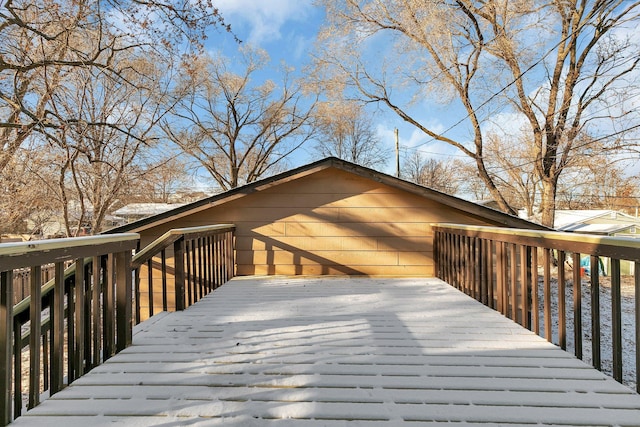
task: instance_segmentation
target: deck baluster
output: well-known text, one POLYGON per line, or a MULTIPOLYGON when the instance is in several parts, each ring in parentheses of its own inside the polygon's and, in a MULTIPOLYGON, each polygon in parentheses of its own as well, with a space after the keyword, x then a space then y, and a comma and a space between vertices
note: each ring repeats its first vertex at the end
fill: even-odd
POLYGON ((85 300, 84 263, 83 259, 77 259, 75 263, 76 271, 74 293, 74 310, 73 314, 74 330, 74 345, 73 352, 73 379, 78 378, 84 374, 84 367, 83 362, 85 358, 84 345, 84 333, 85 325, 83 321, 85 317, 85 300))
POLYGON ((565 351, 567 346, 566 333, 567 328, 566 325, 566 278, 565 265, 566 255, 564 251, 558 251, 558 294, 558 334, 560 347, 565 351))
POLYGON ((551 266, 552 258, 551 249, 545 248, 543 251, 543 295, 544 317, 545 337, 547 341, 552 342, 552 323, 551 300, 551 266))
POLYGON ((582 319, 582 283, 580 263, 581 258, 580 253, 576 253, 574 252, 572 256, 573 270, 573 299, 574 321, 574 332, 575 356, 580 359, 583 359, 582 319))
POLYGON ((520 324, 525 328, 529 328, 529 321, 528 317, 529 311, 529 294, 530 284, 529 280, 530 274, 529 272, 530 266, 529 262, 530 248, 522 244, 519 249, 520 251, 520 290, 521 320, 520 324))
POLYGON ((168 311, 167 286, 167 269, 166 250, 162 248, 161 253, 161 269, 162 291, 162 301, 163 311, 168 311))
POLYGON ((509 285, 511 304, 510 302, 511 307, 510 318, 515 322, 517 322, 517 309, 518 305, 517 292, 518 283, 517 264, 518 257, 517 256, 517 248, 516 244, 509 244, 510 274, 510 287, 509 285))
POLYGON ((636 391, 640 394, 640 262, 636 261, 633 265, 634 269, 634 290, 635 326, 635 339, 636 371, 636 391))
POLYGON ((0 403, 0 423, 3 425, 9 424, 12 418, 11 413, 11 391, 12 365, 13 317, 13 306, 14 302, 13 287, 13 276, 12 271, 4 271, 0 273, 0 389, 5 390, 1 395, 3 400, 0 403))
POLYGON ((178 311, 184 310, 185 306, 185 280, 184 273, 185 243, 184 238, 179 238, 174 244, 175 275, 175 309, 178 311))
POLYGON ((591 290, 591 317, 592 325, 591 329, 592 341, 592 363, 595 368, 600 370, 602 366, 601 363, 601 339, 600 316, 600 295, 599 276, 600 274, 599 261, 598 257, 591 255, 590 260, 591 290))
POLYGON ((621 281, 620 260, 615 258, 611 260, 611 307, 612 337, 613 343, 612 347, 613 369, 613 376, 617 381, 621 382, 623 369, 622 356, 622 342, 621 297, 621 281))
POLYGON ((51 394, 54 394, 63 388, 64 374, 64 354, 63 350, 64 336, 64 285, 64 266, 62 262, 58 262, 55 266, 54 283, 54 288, 52 302, 50 309, 51 325, 51 377, 50 382, 51 390, 51 394))
POLYGON ((29 374, 29 387, 28 410, 39 404, 40 394, 40 382, 41 378, 40 369, 41 354, 40 351, 40 342, 42 337, 41 326, 41 317, 42 307, 41 290, 42 284, 41 265, 31 267, 31 281, 30 294, 31 298, 30 311, 30 322, 29 365, 30 369, 29 374))

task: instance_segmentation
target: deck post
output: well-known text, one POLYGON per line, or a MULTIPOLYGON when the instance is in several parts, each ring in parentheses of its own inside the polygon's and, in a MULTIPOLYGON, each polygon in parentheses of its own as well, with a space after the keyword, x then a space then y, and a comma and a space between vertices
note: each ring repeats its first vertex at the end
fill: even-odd
POLYGON ((132 341, 132 274, 131 263, 132 255, 130 251, 116 253, 116 338, 116 352, 119 352, 129 346, 132 341))
POLYGON ((31 409, 38 405, 40 400, 40 388, 41 372, 40 367, 41 357, 40 348, 42 336, 41 318, 42 306, 41 290, 42 286, 42 270, 40 265, 31 267, 31 286, 30 293, 31 300, 30 309, 30 322, 29 351, 30 355, 29 360, 29 392, 27 409, 31 409))
POLYGON ((84 259, 80 258, 75 261, 75 288, 74 286, 75 296, 74 313, 69 315, 74 317, 75 348, 70 350, 73 355, 72 357, 74 369, 74 373, 70 377, 76 379, 84 374, 85 350, 84 346, 85 322, 85 278, 84 259))
POLYGON ((185 309, 185 282, 184 267, 185 241, 183 237, 174 242, 174 266, 175 272, 174 276, 175 284, 175 307, 176 311, 181 311, 185 309))
POLYGON ((64 314, 65 309, 64 302, 64 264, 58 261, 55 266, 54 290, 52 304, 50 308, 51 325, 51 359, 50 363, 51 367, 50 380, 51 394, 54 394, 63 388, 64 376, 64 314))
POLYGON ((582 334, 582 284, 580 264, 580 260, 581 258, 580 253, 574 252, 573 255, 573 283, 574 329, 575 356, 581 360, 583 357, 582 334))
POLYGON ((0 425, 6 425, 10 423, 12 419, 11 413, 12 401, 11 397, 12 383, 12 366, 13 312, 13 276, 12 271, 4 271, 0 273, 0 388, 4 390, 0 404, 0 425))

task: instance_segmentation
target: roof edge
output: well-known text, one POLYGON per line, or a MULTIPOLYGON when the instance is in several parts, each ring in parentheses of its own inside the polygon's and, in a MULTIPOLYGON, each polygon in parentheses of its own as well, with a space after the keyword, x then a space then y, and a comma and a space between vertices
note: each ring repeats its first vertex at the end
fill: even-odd
POLYGON ((551 230, 551 229, 516 216, 512 215, 426 187, 335 157, 328 157, 300 167, 256 181, 192 203, 118 227, 107 230, 102 234, 110 234, 128 232, 138 232, 191 214, 284 183, 333 167, 357 175, 391 186, 428 199, 433 200, 504 226, 540 230, 551 230))

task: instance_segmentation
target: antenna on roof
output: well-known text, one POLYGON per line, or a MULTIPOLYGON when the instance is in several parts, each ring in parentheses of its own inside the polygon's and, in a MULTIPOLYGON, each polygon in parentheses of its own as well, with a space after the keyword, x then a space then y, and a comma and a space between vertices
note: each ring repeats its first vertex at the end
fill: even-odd
POLYGON ((396 177, 400 178, 400 169, 399 148, 399 133, 398 128, 394 128, 395 138, 395 142, 396 162, 396 177))

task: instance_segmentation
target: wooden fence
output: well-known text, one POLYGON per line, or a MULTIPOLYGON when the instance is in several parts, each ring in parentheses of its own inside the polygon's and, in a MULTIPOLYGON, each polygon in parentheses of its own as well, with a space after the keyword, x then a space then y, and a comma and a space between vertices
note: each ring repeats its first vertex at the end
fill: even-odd
MULTIPOLYGON (((31 268, 24 268, 20 269, 13 270, 13 282, 14 304, 17 304, 26 298, 30 295, 31 272, 31 268)), ((55 270, 55 264, 49 264, 41 266, 41 279, 42 283, 46 283, 54 278, 55 270)), ((72 262, 63 263, 65 268, 70 266, 72 262)))

